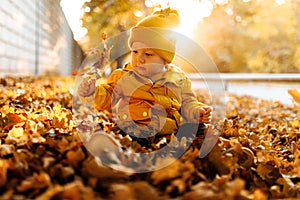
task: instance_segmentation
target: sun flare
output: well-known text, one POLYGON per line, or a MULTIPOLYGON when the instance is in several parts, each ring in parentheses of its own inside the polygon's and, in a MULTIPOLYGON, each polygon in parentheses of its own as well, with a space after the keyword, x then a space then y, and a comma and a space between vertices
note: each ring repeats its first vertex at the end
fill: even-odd
MULTIPOLYGON (((147 4, 145 5, 149 5, 149 7, 159 6, 163 8, 167 7, 171 7, 178 10, 180 14, 181 19, 181 23, 179 28, 177 30, 178 32, 183 34, 189 36, 192 32, 197 26, 198 23, 205 17, 209 16, 211 13, 213 8, 213 4, 211 1, 207 0, 206 1, 190 0, 183 1, 181 0, 147 0, 147 4)), ((223 3, 224 0, 222 0, 223 3)))
POLYGON ((86 0, 75 0, 77 1, 69 0, 61 0, 60 4, 61 6, 72 31, 74 36, 74 39, 78 41, 79 40, 87 33, 87 29, 81 26, 81 23, 80 18, 82 14, 81 7, 86 0), (71 5, 71 10, 70 8, 71 5))
MULTIPOLYGON (((185 36, 190 36, 195 28, 196 28, 198 23, 202 21, 204 17, 206 17, 210 15, 213 9, 213 2, 216 4, 223 4, 228 2, 228 0, 217 0, 213 1, 209 0, 201 0, 203 1, 195 0, 145 0, 145 6, 151 8, 155 7, 159 7, 164 8, 168 6, 178 10, 180 14, 181 20, 181 24, 177 31, 182 34, 187 35, 185 36)), ((74 38, 76 40, 81 40, 87 32, 87 30, 81 26, 80 18, 82 14, 81 6, 85 2, 90 0, 79 0, 75 1, 71 0, 61 0, 61 5, 64 12, 72 30, 73 30, 74 38), (72 9, 69 9, 71 5, 72 9)), ((134 15, 141 16, 144 14, 140 11, 136 11, 134 15)))

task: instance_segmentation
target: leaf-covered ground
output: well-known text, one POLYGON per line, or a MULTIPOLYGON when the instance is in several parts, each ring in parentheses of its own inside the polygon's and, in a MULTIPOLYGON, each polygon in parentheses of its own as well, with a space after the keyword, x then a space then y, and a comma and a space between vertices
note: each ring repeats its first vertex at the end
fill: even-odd
MULTIPOLYGON (((241 199, 245 200, 270 199, 300 199, 300 105, 284 105, 279 102, 272 102, 247 96, 241 96, 227 95, 226 110, 226 119, 221 122, 223 126, 222 133, 216 145, 209 155, 202 159, 199 158, 199 149, 192 145, 182 156, 168 167, 156 171, 145 173, 128 174, 103 166, 99 166, 95 159, 86 149, 78 135, 72 112, 72 97, 73 77, 22 77, 18 78, 10 77, 2 77, 0 81, 0 199, 134 199, 241 199)), ((143 149, 143 147, 125 137, 119 137, 117 133, 112 133, 115 138, 128 148, 132 148, 136 150, 143 149)), ((99 126, 107 130, 114 125, 109 113, 101 113, 99 126)), ((204 91, 195 91, 200 99, 208 99, 204 91)), ((201 143, 204 138, 196 138, 197 144, 201 143)), ((158 159, 162 163, 167 157, 158 159)))

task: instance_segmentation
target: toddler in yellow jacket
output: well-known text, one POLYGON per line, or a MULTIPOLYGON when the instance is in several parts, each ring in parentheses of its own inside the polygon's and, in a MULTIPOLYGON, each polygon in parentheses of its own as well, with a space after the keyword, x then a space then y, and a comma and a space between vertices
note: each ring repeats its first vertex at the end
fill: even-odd
POLYGON ((172 64, 175 54, 175 40, 172 36, 172 30, 179 25, 179 16, 177 11, 167 8, 156 12, 137 23, 130 31, 130 36, 128 42, 131 52, 131 61, 124 68, 115 70, 109 77, 107 83, 95 86, 95 80, 82 82, 78 89, 78 94, 82 101, 93 103, 97 110, 108 110, 113 111, 117 118, 117 125, 125 132, 133 132, 138 133, 135 137, 148 138, 157 135, 174 134, 175 136, 180 128, 180 138, 186 134, 196 134, 199 127, 203 132, 203 124, 210 123, 212 111, 212 107, 198 102, 191 88, 191 83, 189 79, 180 68, 172 64))

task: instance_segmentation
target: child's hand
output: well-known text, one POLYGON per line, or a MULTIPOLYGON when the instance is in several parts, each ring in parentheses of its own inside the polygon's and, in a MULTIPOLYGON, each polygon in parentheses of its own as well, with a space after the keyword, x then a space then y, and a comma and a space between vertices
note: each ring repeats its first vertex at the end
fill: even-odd
POLYGON ((96 83, 96 79, 84 79, 81 83, 78 88, 78 91, 77 92, 79 96, 86 97, 90 96, 94 93, 96 88, 95 83, 96 83))
POLYGON ((202 123, 209 123, 211 122, 212 114, 212 107, 210 106, 201 106, 199 110, 200 112, 200 117, 199 121, 202 123))

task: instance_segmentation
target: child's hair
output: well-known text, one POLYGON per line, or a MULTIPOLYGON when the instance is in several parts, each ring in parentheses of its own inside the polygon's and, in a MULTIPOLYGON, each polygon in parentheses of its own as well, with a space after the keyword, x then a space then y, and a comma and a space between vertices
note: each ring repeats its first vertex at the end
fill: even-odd
POLYGON ((175 40, 172 36, 172 32, 175 28, 179 26, 180 22, 180 19, 178 11, 171 8, 166 8, 161 10, 153 12, 151 15, 144 18, 138 22, 135 26, 131 28, 130 32, 130 36, 128 42, 129 47, 131 48, 134 42, 141 42, 147 45, 151 48, 155 49, 156 53, 160 55, 163 59, 169 63, 174 59, 176 47, 175 40))

